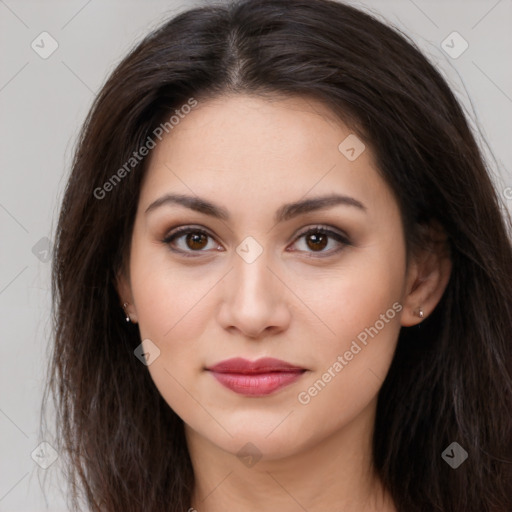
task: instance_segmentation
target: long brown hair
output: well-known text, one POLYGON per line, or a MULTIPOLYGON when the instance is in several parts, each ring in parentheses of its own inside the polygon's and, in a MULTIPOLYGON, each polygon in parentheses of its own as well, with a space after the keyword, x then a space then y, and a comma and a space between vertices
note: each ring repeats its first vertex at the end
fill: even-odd
POLYGON ((200 102, 223 94, 304 95, 322 101, 372 147, 382 176, 393 190, 401 209, 408 250, 425 243, 422 226, 434 221, 442 226, 449 240, 453 269, 446 291, 434 312, 419 327, 401 328, 395 356, 379 394, 373 447, 374 465, 400 512, 512 511, 512 250, 509 236, 510 218, 499 212, 503 205, 492 185, 480 151, 459 104, 441 75, 405 36, 355 8, 329 0, 242 0, 223 5, 211 5, 182 12, 147 36, 115 69, 96 99, 81 132, 58 223, 52 278, 55 336, 44 403, 50 390, 56 402, 57 451, 67 459, 73 511, 79 509, 81 497, 92 511, 187 511, 195 480, 185 440, 182 421, 161 397, 147 370, 133 354, 141 340, 136 326, 125 323, 114 281, 127 256, 139 193, 148 158, 130 160, 174 111, 194 98, 200 102), (462 465, 453 470, 440 455, 454 441, 470 455, 462 465))

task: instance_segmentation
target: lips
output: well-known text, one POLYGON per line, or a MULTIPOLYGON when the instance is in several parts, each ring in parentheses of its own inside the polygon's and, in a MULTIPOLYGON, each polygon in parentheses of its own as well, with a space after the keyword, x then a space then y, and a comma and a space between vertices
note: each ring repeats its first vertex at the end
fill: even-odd
POLYGON ((303 371, 305 369, 274 358, 262 358, 252 362, 242 358, 231 358, 233 359, 226 360, 206 369, 219 373, 259 374, 263 373, 278 372, 303 371))
POLYGON ((293 365, 284 361, 272 358, 262 358, 252 362, 242 358, 233 358, 219 363, 208 368, 207 369, 221 384, 239 394, 254 396, 262 396, 267 395, 292 383, 299 379, 306 370, 306 369, 293 365))

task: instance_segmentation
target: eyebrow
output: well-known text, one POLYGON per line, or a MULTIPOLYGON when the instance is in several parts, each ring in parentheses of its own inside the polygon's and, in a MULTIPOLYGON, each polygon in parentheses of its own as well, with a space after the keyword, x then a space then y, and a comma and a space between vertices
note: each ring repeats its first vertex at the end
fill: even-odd
MULTIPOLYGON (((314 211, 330 208, 339 205, 350 206, 366 212, 366 207, 358 200, 349 196, 334 194, 317 197, 285 204, 280 207, 276 212, 274 218, 275 223, 286 221, 300 215, 314 211)), ((209 216, 222 220, 229 221, 231 217, 228 210, 203 198, 179 194, 167 194, 152 202, 145 211, 146 214, 156 209, 165 205, 179 205, 209 216)))

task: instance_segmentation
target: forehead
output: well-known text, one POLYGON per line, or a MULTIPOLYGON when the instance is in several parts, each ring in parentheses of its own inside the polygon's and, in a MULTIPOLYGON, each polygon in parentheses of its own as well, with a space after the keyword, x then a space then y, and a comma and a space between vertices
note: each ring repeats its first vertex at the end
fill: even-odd
POLYGON ((141 203, 146 206, 164 193, 175 192, 217 199, 223 204, 236 203, 245 210, 254 212, 274 206, 306 196, 322 195, 334 192, 354 197, 377 207, 394 200, 389 189, 377 171, 371 150, 360 141, 350 128, 342 122, 323 104, 313 99, 300 97, 281 99, 264 99, 256 96, 232 95, 201 102, 180 120, 152 151, 141 192, 141 203), (346 148, 355 150, 345 154, 346 148))

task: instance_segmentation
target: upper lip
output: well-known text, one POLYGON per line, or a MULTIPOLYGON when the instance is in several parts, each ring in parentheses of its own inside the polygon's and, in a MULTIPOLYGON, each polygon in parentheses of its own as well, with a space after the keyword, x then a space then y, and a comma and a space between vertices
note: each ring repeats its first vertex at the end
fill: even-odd
POLYGON ((273 372, 278 372, 305 371, 305 369, 291 364, 284 361, 273 358, 261 358, 252 362, 243 358, 232 358, 218 363, 205 369, 219 373, 259 374, 273 372))

